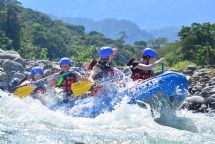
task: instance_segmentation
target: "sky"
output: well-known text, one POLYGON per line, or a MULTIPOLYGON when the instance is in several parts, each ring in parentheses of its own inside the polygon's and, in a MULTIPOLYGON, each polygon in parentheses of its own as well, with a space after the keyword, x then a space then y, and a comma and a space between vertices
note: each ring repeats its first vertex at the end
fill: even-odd
POLYGON ((145 29, 152 29, 173 26, 189 25, 194 22, 208 22, 215 23, 215 16, 214 12, 215 0, 20 0, 23 4, 24 7, 31 8, 38 11, 53 15, 59 17, 83 17, 88 18, 94 20, 99 20, 107 18, 115 18, 120 20, 123 19, 128 20, 134 22, 142 28, 145 29))

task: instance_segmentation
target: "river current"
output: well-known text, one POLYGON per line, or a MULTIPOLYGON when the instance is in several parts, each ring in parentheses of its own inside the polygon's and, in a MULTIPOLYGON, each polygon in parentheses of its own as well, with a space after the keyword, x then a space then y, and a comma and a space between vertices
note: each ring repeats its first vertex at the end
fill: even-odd
POLYGON ((110 144, 114 143, 133 144, 187 144, 192 143, 201 144, 199 143, 210 144, 215 143, 215 113, 209 113, 205 114, 199 113, 194 113, 184 110, 180 110, 172 115, 167 115, 164 117, 152 117, 150 110, 134 105, 127 104, 126 99, 116 106, 114 111, 110 112, 105 112, 95 118, 89 118, 73 117, 61 111, 53 111, 49 109, 40 102, 29 97, 25 99, 20 99, 6 92, 0 91, 0 143, 23 144, 37 143, 52 144, 82 143, 93 144, 97 143, 101 144, 106 143, 110 144))

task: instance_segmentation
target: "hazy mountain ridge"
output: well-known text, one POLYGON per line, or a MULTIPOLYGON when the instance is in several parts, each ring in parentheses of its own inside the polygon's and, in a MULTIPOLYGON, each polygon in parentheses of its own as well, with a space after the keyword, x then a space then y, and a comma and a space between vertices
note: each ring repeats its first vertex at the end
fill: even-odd
POLYGON ((163 28, 151 30, 148 30, 146 31, 152 34, 154 38, 164 37, 168 39, 169 42, 173 42, 179 39, 178 34, 178 33, 181 29, 181 27, 163 27, 163 28))
POLYGON ((71 18, 67 17, 65 18, 61 18, 64 22, 76 25, 82 25, 86 28, 85 29, 86 32, 95 31, 102 33, 107 36, 111 38, 115 39, 119 38, 120 34, 120 32, 125 31, 128 37, 126 40, 127 43, 132 43, 139 40, 143 40, 148 41, 146 40, 154 39, 160 37, 164 37, 168 39, 170 41, 174 41, 178 39, 177 34, 180 29, 179 27, 165 27, 160 29, 154 30, 144 30, 140 29, 140 27, 134 23, 130 21, 124 20, 119 20, 112 18, 96 21, 86 18, 71 18))
POLYGON ((215 0, 174 0, 176 1, 168 0, 152 0, 148 1, 142 0, 119 0, 115 1, 111 0, 56 0, 47 0, 43 1, 35 0, 21 0, 23 6, 32 8, 46 13, 55 15, 58 17, 86 17, 90 19, 96 20, 100 20, 108 18, 123 19, 128 20, 134 22, 143 29, 158 29, 167 26, 173 26, 190 25, 194 22, 200 23, 205 22, 215 22, 215 16, 213 11, 215 3, 215 0))
POLYGON ((116 39, 120 37, 120 32, 125 31, 128 37, 126 40, 126 42, 131 43, 138 40, 148 40, 153 38, 153 36, 145 31, 140 29, 135 23, 125 20, 119 20, 111 18, 98 21, 94 21, 86 18, 62 18, 62 19, 64 22, 76 25, 82 25, 85 27, 85 31, 88 32, 92 31, 96 31, 105 35, 111 38, 116 39))

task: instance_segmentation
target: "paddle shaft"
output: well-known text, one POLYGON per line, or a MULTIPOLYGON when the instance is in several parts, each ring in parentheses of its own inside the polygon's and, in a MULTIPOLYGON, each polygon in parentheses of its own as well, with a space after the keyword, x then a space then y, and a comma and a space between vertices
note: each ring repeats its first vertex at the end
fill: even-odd
POLYGON ((48 78, 57 79, 60 77, 65 76, 73 72, 67 72, 61 75, 57 76, 56 76, 53 78, 52 78, 53 76, 52 74, 51 76, 41 79, 43 80, 34 81, 36 82, 30 83, 33 85, 24 85, 19 87, 15 90, 14 95, 21 97, 19 98, 25 97, 31 94, 36 88, 41 87, 45 84, 48 83, 48 78))
POLYGON ((120 57, 122 63, 126 64, 127 62, 125 58, 118 52, 118 56, 120 57))
MULTIPOLYGON (((43 85, 48 83, 48 79, 53 77, 53 75, 49 76, 34 82, 32 83, 36 86, 39 87, 43 86, 43 85)), ((67 72, 61 75, 57 76, 56 76, 51 80, 55 80, 61 77, 68 75, 72 73, 72 71, 68 72, 67 72)))
POLYGON ((161 68, 162 66, 162 70, 161 72, 163 75, 164 71, 164 64, 162 62, 161 68))

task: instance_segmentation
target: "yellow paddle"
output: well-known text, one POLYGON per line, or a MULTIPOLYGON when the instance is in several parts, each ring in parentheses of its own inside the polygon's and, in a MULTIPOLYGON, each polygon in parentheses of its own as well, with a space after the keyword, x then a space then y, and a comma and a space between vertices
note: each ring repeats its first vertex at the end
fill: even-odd
MULTIPOLYGON (((80 81, 76 83, 74 83, 71 85, 71 89, 76 97, 77 96, 84 94, 90 90, 93 85, 94 87, 94 83, 90 83, 86 81, 80 81)), ((13 94, 18 97, 21 98, 23 98, 28 96, 39 86, 33 85, 23 85, 25 86, 18 87, 13 94)))
MULTIPOLYGON (((90 91, 93 86, 95 86, 95 83, 91 83, 86 81, 80 81, 75 83, 74 82, 71 86, 71 89, 73 93, 75 96, 79 96, 86 93, 86 92, 90 91)), ((112 77, 110 78, 105 79, 102 81, 100 81, 99 85, 103 84, 103 86, 105 82, 111 82, 109 81, 113 79, 117 77, 112 77)))
MULTIPOLYGON (((43 85, 48 83, 48 78, 52 78, 54 76, 52 75, 47 77, 34 82, 28 85, 24 85, 17 88, 13 93, 14 95, 20 98, 23 98, 28 96, 37 88, 43 86, 43 85)), ((55 79, 57 79, 63 76, 65 76, 73 72, 68 72, 66 73, 65 73, 61 75, 54 78, 55 79)))
POLYGON ((27 85, 23 85, 25 86, 18 87, 13 93, 14 95, 20 97, 18 98, 23 98, 31 94, 37 87, 38 86, 27 85))
POLYGON ((85 81, 78 81, 80 82, 73 83, 71 86, 71 90, 72 90, 74 95, 77 96, 79 96, 86 93, 86 92, 90 91, 90 90, 92 87, 93 86, 96 84, 85 81))

